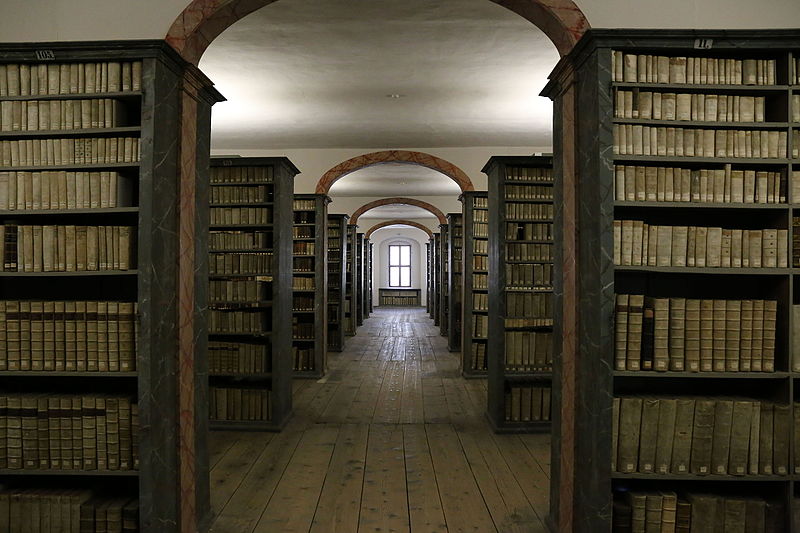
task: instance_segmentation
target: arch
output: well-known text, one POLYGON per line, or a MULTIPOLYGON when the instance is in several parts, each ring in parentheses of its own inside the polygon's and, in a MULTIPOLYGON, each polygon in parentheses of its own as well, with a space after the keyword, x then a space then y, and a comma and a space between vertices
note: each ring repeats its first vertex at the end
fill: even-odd
POLYGON ((364 213, 374 208, 386 205, 410 205, 422 208, 428 211, 438 218, 440 224, 447 224, 446 218, 442 211, 431 204, 417 199, 400 197, 394 197, 392 198, 385 198, 373 201, 366 204, 357 209, 350 218, 349 224, 356 225, 359 217, 364 213))
POLYGON ((450 178, 460 187, 462 192, 474 190, 474 186, 464 171, 454 164, 433 155, 422 152, 399 150, 387 150, 360 155, 343 162, 328 170, 318 181, 315 193, 320 194, 327 194, 334 183, 346 175, 366 167, 386 163, 399 163, 414 164, 426 167, 439 172, 450 178))
POLYGON ((365 238, 369 238, 376 231, 390 225, 404 225, 416 228, 422 230, 430 237, 432 237, 433 233, 429 228, 417 222, 408 220, 398 219, 381 222, 371 227, 365 234, 365 238))
MULTIPOLYGON (((173 22, 165 38, 168 43, 185 59, 196 66, 204 51, 213 40, 236 21, 277 0, 193 0, 173 22)), ((578 6, 571 0, 490 0, 516 13, 541 29, 553 43, 562 57, 568 53, 590 25, 578 6)))

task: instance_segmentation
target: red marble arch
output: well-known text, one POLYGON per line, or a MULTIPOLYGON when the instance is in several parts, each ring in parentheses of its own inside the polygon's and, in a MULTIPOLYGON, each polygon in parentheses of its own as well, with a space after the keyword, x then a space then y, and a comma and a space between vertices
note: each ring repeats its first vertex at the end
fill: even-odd
POLYGON ((436 216, 441 224, 447 224, 446 218, 442 211, 431 204, 417 199, 401 197, 394 197, 390 198, 385 198, 373 201, 366 204, 357 209, 350 218, 349 224, 357 224, 358 218, 364 213, 374 208, 386 205, 410 205, 422 208, 436 216))
POLYGON ((469 177, 457 166, 445 160, 429 154, 421 152, 400 150, 387 150, 360 155, 343 162, 328 170, 318 181, 315 193, 320 194, 327 194, 334 183, 348 174, 366 167, 387 163, 400 163, 420 165, 437 171, 452 179, 460 187, 462 192, 475 190, 469 177))
POLYGON ((376 231, 387 226, 394 225, 403 225, 413 227, 421 230, 428 234, 431 238, 433 234, 430 229, 420 223, 408 220, 398 219, 381 222, 371 227, 365 234, 365 238, 369 238, 376 231))
MULTIPOLYGON (((197 65, 206 48, 217 36, 234 23, 249 14, 275 1, 276 0, 193 0, 176 19, 171 26, 165 39, 186 60, 197 65)), ((578 6, 571 0, 490 0, 518 14, 535 25, 545 33, 554 44, 561 55, 566 55, 590 25, 578 6)))

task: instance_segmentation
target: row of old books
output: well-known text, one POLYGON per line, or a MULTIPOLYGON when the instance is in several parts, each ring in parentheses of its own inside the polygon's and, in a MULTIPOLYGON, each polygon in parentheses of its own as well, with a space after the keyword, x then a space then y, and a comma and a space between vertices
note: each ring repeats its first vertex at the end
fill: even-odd
POLYGON ((101 301, 49 301, 7 300, 0 302, 0 371, 66 371, 111 372, 136 370, 137 303, 133 302, 101 301))
POLYGON ((536 220, 549 221, 553 220, 554 212, 554 208, 553 204, 538 204, 505 202, 505 216, 506 220, 536 220))
POLYGON ((612 449, 612 470, 624 473, 718 475, 789 475, 789 465, 792 418, 789 405, 745 398, 713 397, 684 397, 670 398, 647 396, 614 397, 613 406, 612 449))
POLYGON ((315 253, 315 242, 293 242, 293 255, 300 255, 313 256, 315 253))
POLYGON ((273 189, 271 186, 263 185, 257 185, 253 186, 224 186, 212 187, 210 191, 210 204, 239 204, 260 203, 272 201, 273 189))
POLYGON ((621 118, 664 120, 721 122, 765 122, 766 97, 762 96, 690 93, 656 92, 640 90, 620 90, 616 90, 616 100, 614 108, 614 117, 621 118))
POLYGON ((6 430, 0 433, 0 468, 32 470, 137 470, 139 465, 138 446, 139 424, 138 405, 125 396, 101 395, 57 395, 40 393, 41 394, 0 395, 0 427, 6 430))
POLYGON ((293 296, 292 311, 314 311, 315 296, 311 296, 299 295, 295 294, 293 296))
POLYGON ((488 256, 477 255, 473 255, 473 271, 488 271, 488 256))
POLYGON ((524 385, 513 385, 508 388, 505 393, 505 420, 511 422, 548 421, 551 419, 551 389, 549 385, 538 385, 526 384, 524 385))
POLYGON ((517 243, 510 241, 506 243, 505 252, 505 261, 552 261, 552 244, 546 244, 517 243))
POLYGON ((473 289, 488 289, 488 273, 473 273, 473 289))
POLYGON ((268 366, 271 359, 268 353, 269 345, 238 342, 230 342, 208 341, 209 373, 224 373, 247 374, 268 372, 272 369, 268 366))
MULTIPOLYGON (((312 210, 295 210, 293 216, 293 220, 294 224, 315 224, 315 212, 312 210)), ((305 202, 305 200, 302 201, 305 202)))
POLYGON ((262 281, 255 279, 235 279, 233 280, 210 280, 208 297, 211 302, 219 301, 224 302, 255 302, 267 299, 268 284, 262 281))
POLYGON ((634 371, 642 370, 708 372, 775 372, 777 305, 776 300, 742 300, 667 298, 653 298, 638 294, 617 294, 615 309, 615 369, 634 371))
POLYGON ((315 199, 294 199, 293 202, 293 211, 315 211, 315 199))
POLYGON ((30 272, 60 272, 126 270, 135 269, 135 240, 136 228, 128 226, 91 226, 55 225, 45 226, 17 225, 9 223, 0 227, 0 241, 5 245, 0 248, 0 259, 5 271, 30 272))
POLYGON ((473 336, 476 338, 487 338, 488 334, 488 315, 481 315, 473 314, 473 336))
POLYGON ((505 192, 504 198, 513 200, 520 199, 553 200, 553 186, 521 185, 506 185, 504 188, 505 192))
POLYGON ((788 151, 788 131, 764 130, 709 129, 641 125, 637 124, 612 124, 613 140, 613 154, 618 155, 672 156, 678 157, 767 158, 786 158, 788 151))
POLYGON ((679 494, 672 491, 629 491, 620 493, 613 503, 612 532, 617 533, 646 533, 650 532, 679 533, 779 533, 785 531, 785 514, 782 505, 751 496, 743 497, 691 492, 679 494))
POLYGON ((402 295, 393 295, 381 294, 380 298, 381 304, 379 305, 408 307, 419 305, 419 300, 416 294, 402 295))
POLYGON ((293 226, 292 231, 292 238, 314 238, 314 227, 310 226, 293 226))
POLYGON ((9 167, 70 165, 77 164, 105 164, 138 162, 141 158, 141 140, 137 137, 90 137, 88 138, 59 138, 4 140, 0 141, 0 166, 9 167))
POLYGON ((292 281, 292 286, 293 290, 314 290, 315 286, 314 281, 314 277, 293 276, 292 281))
POLYGON ((483 371, 487 370, 487 361, 486 357, 487 345, 483 342, 473 342, 471 345, 471 357, 470 362, 471 370, 483 371))
POLYGON ((120 100, 105 98, 101 99, 71 100, 60 100, 0 101, 0 131, 6 132, 29 131, 54 131, 115 128, 128 125, 126 106, 120 100))
POLYGON ((511 289, 541 287, 548 288, 552 287, 553 273, 553 265, 548 263, 539 263, 535 264, 506 264, 506 283, 507 289, 511 289))
POLYGON ((472 298, 472 309, 476 311, 488 311, 488 293, 473 293, 472 298))
POLYGON ((511 223, 506 223, 506 240, 552 240, 552 223, 545 223, 513 222, 511 223))
POLYGON ((293 257, 293 271, 296 272, 309 273, 314 271, 315 257, 293 257))
POLYGON ((473 222, 473 237, 482 238, 488 238, 488 223, 482 222, 473 222))
POLYGON ((246 389, 209 386, 209 412, 211 420, 224 421, 267 421, 272 420, 270 390, 262 389, 246 389))
POLYGON ((796 267, 800 267, 800 217, 796 216, 792 216, 792 266, 796 267))
POLYGON ((729 229, 717 227, 650 225, 639 220, 613 220, 614 239, 614 261, 615 265, 693 267, 753 268, 788 267, 788 229, 729 229))
POLYGON ((209 237, 209 248, 213 251, 217 251, 229 249, 259 249, 271 247, 273 236, 272 232, 254 231, 239 231, 232 230, 228 231, 218 231, 210 232, 209 237))
POLYGON ((553 182, 553 178, 552 169, 544 168, 539 168, 520 166, 507 166, 506 181, 530 181, 553 182))
POLYGON ((505 331, 505 364, 506 370, 523 372, 540 371, 548 371, 552 369, 553 357, 553 346, 552 331, 505 331))
POLYGON ((792 63, 794 64, 790 64, 791 70, 790 83, 795 84, 800 84, 800 58, 794 56, 792 63))
MULTIPOLYGON (((747 203, 767 204, 783 203, 787 201, 785 174, 777 171, 745 169, 733 169, 731 164, 725 164, 723 168, 713 169, 697 169, 670 167, 615 165, 615 200, 620 201, 747 203)), ((800 172, 795 172, 792 177, 793 182, 800 177, 800 172)))
POLYGON ((250 225, 269 224, 272 220, 272 209, 265 207, 212 207, 210 210, 210 224, 215 225, 250 225))
POLYGON ((0 172, 0 210, 40 210, 126 207, 133 205, 133 181, 118 173, 110 171, 90 172, 45 171, 43 172, 0 172))
POLYGON ((0 531, 10 532, 53 533, 82 533, 86 532, 121 533, 135 533, 139 531, 138 521, 139 503, 136 499, 99 496, 92 490, 52 488, 48 489, 8 488, 0 491, 0 531))
POLYGON ((505 317, 512 317, 545 318, 552 317, 553 307, 553 302, 552 293, 534 293, 526 291, 522 292, 507 292, 505 296, 505 317))
POLYGON ((292 321, 292 338, 295 340, 313 340, 315 335, 314 330, 314 323, 301 322, 299 316, 293 316, 292 321))
POLYGON ((264 331, 266 321, 262 312, 262 308, 255 304, 227 304, 226 308, 222 308, 218 306, 208 311, 208 329, 210 334, 223 333, 260 333, 264 331))
POLYGON ((108 92, 137 92, 142 90, 142 61, 119 62, 108 62, 58 63, 11 63, 0 65, 0 97, 9 96, 83 94, 90 94, 108 92))
POLYGON ((215 253, 213 252, 209 254, 209 273, 213 275, 238 274, 268 275, 272 270, 273 253, 269 252, 248 252, 226 253, 215 253))
POLYGON ((734 85, 772 85, 776 83, 777 60, 772 59, 749 58, 745 59, 678 56, 674 57, 646 54, 635 54, 612 50, 612 82, 629 82, 671 84, 711 84, 734 85))
POLYGON ((221 167, 214 167, 210 177, 210 183, 215 184, 224 184, 241 183, 251 185, 256 185, 260 183, 272 183, 274 180, 274 170, 272 166, 254 167, 242 167, 225 166, 221 167))
MULTIPOLYGON (((473 241, 473 253, 480 255, 488 255, 488 241, 484 239, 473 241)), ((482 229, 486 229, 487 235, 482 235, 482 237, 487 237, 488 233, 488 225, 484 225, 482 229)), ((481 237, 481 235, 472 235, 475 237, 481 237)))
POLYGON ((293 370, 298 371, 304 371, 315 370, 314 365, 314 352, 313 348, 302 348, 296 345, 292 347, 293 370))

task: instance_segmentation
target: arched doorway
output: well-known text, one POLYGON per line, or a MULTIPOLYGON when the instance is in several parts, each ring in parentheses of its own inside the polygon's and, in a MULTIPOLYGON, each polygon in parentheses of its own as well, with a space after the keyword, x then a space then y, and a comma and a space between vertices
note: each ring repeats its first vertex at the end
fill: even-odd
MULTIPOLYGON (((577 186, 574 142, 576 137, 575 110, 577 98, 573 76, 569 66, 558 70, 561 108, 556 110, 555 125, 556 172, 561 178, 557 192, 558 202, 556 232, 562 244, 558 259, 563 267, 557 290, 559 296, 557 307, 561 322, 561 344, 562 364, 556 368, 554 394, 563 398, 560 411, 554 414, 554 433, 558 433, 557 446, 557 460, 552 473, 553 484, 559 491, 551 500, 551 508, 557 520, 559 531, 571 531, 573 520, 573 480, 576 455, 574 448, 575 403, 577 396, 575 366, 578 298, 576 292, 576 221, 575 190, 577 186)), ((179 401, 181 408, 180 446, 187 449, 187 456, 193 456, 195 433, 194 421, 195 377, 193 332, 194 325, 190 317, 195 305, 192 273, 198 260, 193 247, 194 227, 194 182, 196 165, 204 159, 197 152, 198 111, 194 84, 187 78, 183 95, 181 148, 183 163, 180 174, 183 201, 180 212, 181 251, 179 261, 179 275, 184 282, 178 298, 183 314, 178 334, 180 347, 179 401)), ((195 65, 213 39, 233 23, 275 0, 194 0, 173 23, 166 37, 167 42, 187 61, 195 65)), ((579 8, 570 0, 491 0, 525 18, 545 32, 562 56, 569 52, 589 25, 579 8)), ((181 461, 182 516, 181 531, 194 531, 194 500, 195 474, 192 461, 181 461)))
POLYGON ((438 218, 440 224, 446 224, 446 219, 444 213, 435 206, 427 202, 411 198, 394 197, 392 198, 384 198, 370 202, 358 208, 350 217, 350 224, 357 224, 359 217, 369 210, 382 206, 393 205, 406 205, 419 207, 429 212, 438 218))

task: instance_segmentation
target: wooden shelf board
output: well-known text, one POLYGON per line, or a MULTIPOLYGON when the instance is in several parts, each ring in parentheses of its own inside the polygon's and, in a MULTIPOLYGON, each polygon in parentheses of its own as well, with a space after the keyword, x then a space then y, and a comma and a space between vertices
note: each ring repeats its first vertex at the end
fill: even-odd
POLYGON ((97 215, 120 214, 139 213, 139 207, 117 207, 115 208, 99 208, 53 209, 30 209, 8 210, 0 210, 0 216, 7 217, 40 216, 87 215, 97 215))
POLYGON ((142 130, 140 126, 122 126, 124 127, 102 128, 70 129, 57 130, 9 131, 4 131, 0 132, 0 138, 7 139, 18 137, 51 137, 55 138, 85 136, 109 136, 115 134, 138 133, 142 130))
POLYGON ((640 266, 627 266, 615 265, 614 270, 618 272, 640 272, 694 274, 746 275, 787 275, 792 272, 790 268, 783 267, 779 268, 749 268, 709 267, 662 267, 640 266))
POLYGON ((113 163, 76 163, 45 165, 21 165, 8 167, 6 166, 0 166, 0 172, 6 172, 33 171, 81 170, 103 169, 112 168, 138 168, 141 162, 115 162, 113 163))
POLYGON ((0 277, 80 277, 103 276, 135 276, 139 274, 137 269, 122 271, 117 270, 95 271, 85 271, 63 272, 22 272, 8 271, 0 272, 0 277))
POLYGON ((135 378, 139 376, 136 371, 81 371, 0 371, 0 377, 85 377, 116 378, 135 378))

